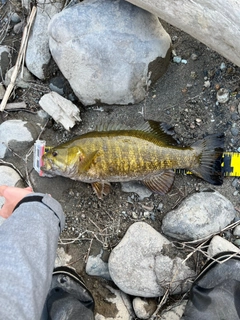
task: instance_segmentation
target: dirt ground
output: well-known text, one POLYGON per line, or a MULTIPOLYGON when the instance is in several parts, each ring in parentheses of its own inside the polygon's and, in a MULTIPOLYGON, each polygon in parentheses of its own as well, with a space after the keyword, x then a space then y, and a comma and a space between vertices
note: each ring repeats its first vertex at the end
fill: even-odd
MULTIPOLYGON (((226 137, 225 150, 237 152, 239 145, 239 135, 233 136, 230 128, 238 129, 240 124, 238 110, 238 106, 240 102, 240 69, 204 45, 183 32, 163 22, 165 28, 173 38, 173 48, 177 55, 187 60, 187 64, 171 62, 165 75, 150 87, 145 101, 136 105, 126 106, 98 106, 84 107, 79 103, 77 104, 81 111, 82 122, 78 123, 70 132, 66 132, 61 125, 49 120, 40 138, 47 141, 47 145, 56 145, 73 137, 93 129, 98 122, 111 122, 132 125, 142 121, 142 117, 168 123, 175 128, 176 136, 184 145, 188 145, 205 135, 217 132, 223 132, 226 137), (219 88, 227 88, 231 94, 228 102, 224 104, 216 104, 216 93, 219 88), (219 68, 223 62, 227 68, 219 68), (210 88, 205 82, 210 80, 210 88)), ((91 186, 86 184, 61 177, 51 178, 40 178, 32 168, 32 156, 24 157, 29 150, 24 150, 20 157, 13 154, 8 160, 18 168, 27 180, 26 169, 29 175, 29 180, 35 191, 50 193, 54 197, 61 203, 66 214, 66 227, 61 237, 61 244, 66 252, 72 256, 70 264, 83 276, 96 301, 96 311, 105 316, 114 316, 114 311, 106 300, 109 293, 106 287, 107 281, 100 278, 88 276, 85 272, 85 266, 88 256, 99 254, 103 248, 106 261, 110 252, 120 241, 129 226, 136 221, 145 221, 160 232, 162 219, 167 212, 178 205, 184 198, 204 187, 210 187, 217 190, 229 199, 237 208, 240 204, 240 200, 236 188, 232 183, 235 178, 231 177, 226 177, 222 186, 214 187, 191 175, 177 175, 172 190, 165 196, 153 195, 140 201, 136 194, 122 192, 120 183, 112 184, 112 192, 101 201, 94 195, 91 186), (145 211, 151 212, 150 219, 144 216, 145 211)), ((41 109, 38 103, 41 96, 48 91, 49 80, 42 82, 36 79, 29 90, 16 90, 15 95, 10 101, 25 101, 28 106, 27 110, 14 112, 9 111, 1 114, 0 123, 10 119, 21 119, 36 122, 36 112, 41 109)), ((14 35, 11 28, 1 44, 8 44, 12 49, 16 54, 22 35, 14 35)), ((174 301, 175 297, 171 297, 169 302, 174 301)), ((14 65, 15 54, 12 63, 14 65)))

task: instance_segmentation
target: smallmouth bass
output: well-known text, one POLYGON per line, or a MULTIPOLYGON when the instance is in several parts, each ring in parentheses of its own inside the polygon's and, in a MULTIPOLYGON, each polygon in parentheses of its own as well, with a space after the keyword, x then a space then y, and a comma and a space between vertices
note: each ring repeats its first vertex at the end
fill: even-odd
POLYGON ((50 148, 48 152, 44 154, 42 159, 44 164, 41 168, 47 175, 54 176, 59 175, 91 184, 98 198, 101 199, 110 192, 110 183, 115 182, 137 180, 141 181, 152 191, 163 195, 169 191, 173 183, 175 174, 173 169, 185 169, 190 171, 197 176, 214 185, 221 185, 223 181, 221 166, 224 143, 224 134, 216 134, 210 135, 198 141, 187 147, 183 147, 179 146, 172 136, 166 133, 166 128, 165 124, 150 120, 137 128, 99 127, 94 131, 86 133, 56 147, 50 148))

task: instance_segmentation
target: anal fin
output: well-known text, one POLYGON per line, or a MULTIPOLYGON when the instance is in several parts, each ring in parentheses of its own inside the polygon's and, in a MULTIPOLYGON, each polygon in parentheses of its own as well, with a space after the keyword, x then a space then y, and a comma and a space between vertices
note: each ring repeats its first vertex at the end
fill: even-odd
POLYGON ((161 195, 163 195, 169 192, 174 181, 175 174, 173 170, 166 170, 156 175, 151 176, 143 180, 144 185, 149 188, 152 192, 157 193, 161 195))
POLYGON ((105 196, 108 195, 111 189, 111 184, 108 182, 105 181, 101 182, 97 182, 91 183, 93 189, 99 199, 102 200, 104 195, 105 196))

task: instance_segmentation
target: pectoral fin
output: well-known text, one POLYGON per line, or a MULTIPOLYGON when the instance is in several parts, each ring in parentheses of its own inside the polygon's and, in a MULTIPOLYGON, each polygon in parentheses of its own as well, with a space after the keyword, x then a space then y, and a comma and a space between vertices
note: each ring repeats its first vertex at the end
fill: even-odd
POLYGON ((162 195, 166 194, 170 189, 173 183, 175 175, 174 171, 170 170, 167 170, 162 172, 157 175, 151 176, 142 181, 152 192, 162 195))
POLYGON ((88 170, 93 162, 96 155, 98 151, 97 149, 96 151, 95 151, 91 153, 86 155, 80 154, 79 157, 79 164, 80 162, 78 173, 79 171, 79 173, 88 171, 88 170))
POLYGON ((95 182, 91 184, 94 191, 99 199, 102 200, 103 196, 108 195, 111 189, 111 187, 110 183, 109 183, 105 181, 101 182, 95 182))

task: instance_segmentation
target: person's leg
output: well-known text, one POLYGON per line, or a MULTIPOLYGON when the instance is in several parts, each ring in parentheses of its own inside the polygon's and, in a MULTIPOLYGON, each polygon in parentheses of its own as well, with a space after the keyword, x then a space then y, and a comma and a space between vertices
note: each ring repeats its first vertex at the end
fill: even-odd
POLYGON ((183 320, 233 320, 240 319, 240 255, 236 255, 232 252, 225 252, 213 258, 218 261, 211 260, 207 263, 203 270, 194 282, 190 293, 190 297, 184 313, 183 320))
POLYGON ((0 319, 6 319, 31 320, 40 318, 42 310, 51 282, 59 236, 60 232, 64 226, 64 215, 60 204, 49 195, 32 193, 21 200, 11 216, 0 226, 0 286, 1 290, 0 299, 0 319))
POLYGON ((46 301, 41 319, 42 320, 80 320, 78 319, 87 320, 94 320, 94 300, 92 295, 85 285, 83 281, 77 273, 73 269, 66 267, 59 267, 54 270, 53 275, 51 286, 46 301))

